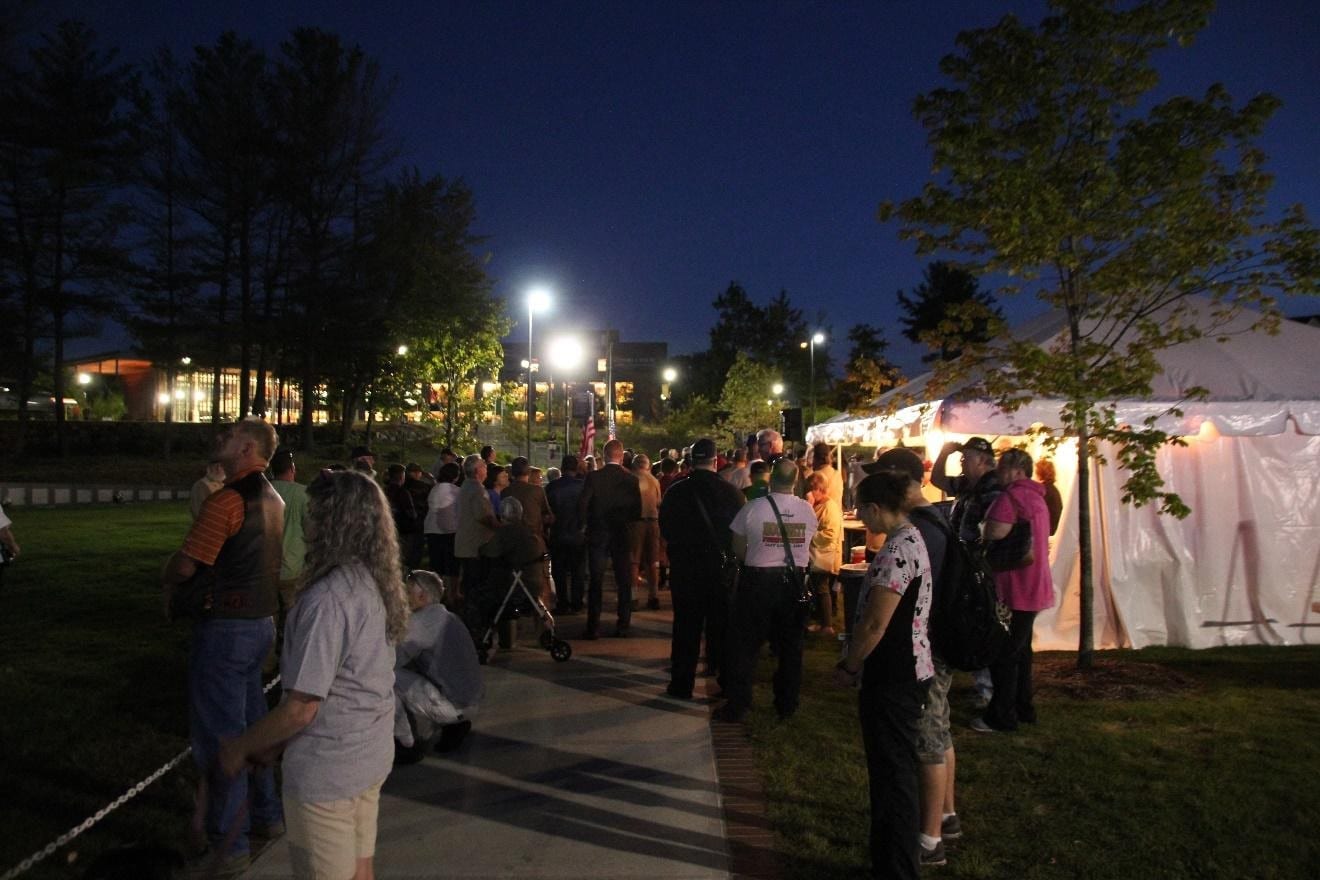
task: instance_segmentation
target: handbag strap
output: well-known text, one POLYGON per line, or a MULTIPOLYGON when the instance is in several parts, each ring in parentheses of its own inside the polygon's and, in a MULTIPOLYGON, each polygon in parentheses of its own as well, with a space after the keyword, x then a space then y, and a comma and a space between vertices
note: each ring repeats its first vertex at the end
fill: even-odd
POLYGON ((709 532, 715 537, 715 532, 712 521, 709 516, 708 512, 699 494, 694 488, 692 493, 696 505, 709 532))
POLYGON ((796 571, 797 567, 793 557, 786 531, 779 509, 773 499, 772 495, 768 493, 765 497, 771 507, 776 519, 780 533, 786 560, 786 567, 792 570, 796 571))

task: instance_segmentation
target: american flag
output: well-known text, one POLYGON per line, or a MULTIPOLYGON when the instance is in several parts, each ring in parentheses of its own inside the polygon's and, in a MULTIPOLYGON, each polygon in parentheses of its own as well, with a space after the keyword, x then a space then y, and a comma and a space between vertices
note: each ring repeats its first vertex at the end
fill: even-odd
POLYGON ((588 417, 584 422, 581 444, 579 454, 579 458, 584 458, 588 455, 593 455, 595 430, 594 418, 588 417))

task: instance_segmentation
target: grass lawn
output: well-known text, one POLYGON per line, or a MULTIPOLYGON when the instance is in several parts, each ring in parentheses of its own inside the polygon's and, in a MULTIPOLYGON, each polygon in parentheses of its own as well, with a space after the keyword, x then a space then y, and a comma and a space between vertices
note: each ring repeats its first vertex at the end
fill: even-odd
MULTIPOLYGON (((1270 648, 1248 647, 1197 651, 1164 648, 1100 653, 1093 679, 1080 679, 1072 653, 1037 654, 1039 725, 1024 725, 1017 734, 977 734, 966 727, 974 715, 970 675, 957 674, 951 696, 957 761, 957 803, 965 837, 949 851, 948 866, 926 870, 925 875, 952 878, 1315 878, 1320 872, 1320 684, 1320 647, 1270 648)), ((809 642, 801 709, 788 724, 773 720, 768 665, 764 665, 749 733, 767 785, 772 820, 792 878, 863 876, 867 860, 866 770, 857 723, 856 692, 833 689, 827 682, 837 655, 833 643, 809 642)))
MULTIPOLYGON (((186 502, 9 511, 23 551, 0 587, 0 784, 0 871, 4 871, 108 803, 186 746, 186 626, 167 623, 162 614, 158 581, 163 558, 180 544, 189 520, 186 502)), ((191 806, 191 765, 169 774, 25 877, 76 877, 82 864, 104 847, 129 841, 177 843, 183 839, 191 806), (71 870, 69 855, 78 854, 71 870)))
MULTIPOLYGON (((947 878, 1314 878, 1320 858, 1320 647, 1103 652, 1094 684, 1078 685, 1069 655, 1044 655, 1039 661, 1041 723, 1014 735, 978 735, 968 731, 970 678, 958 676, 953 691, 961 816, 966 835, 946 866, 926 873, 947 878)), ((160 564, 179 543, 187 525, 186 505, 159 503, 10 511, 24 551, 0 591, 0 873, 109 802, 185 747, 186 627, 162 619, 157 581, 160 564)), ((810 643, 802 708, 792 722, 776 723, 764 682, 749 727, 766 781, 773 817, 792 878, 837 878, 862 875, 866 860, 866 775, 856 723, 855 695, 827 685, 834 649, 820 641, 810 643)), ((192 768, 188 765, 164 778, 25 877, 70 877, 102 848, 125 842, 178 843, 184 839, 191 803, 192 768)))

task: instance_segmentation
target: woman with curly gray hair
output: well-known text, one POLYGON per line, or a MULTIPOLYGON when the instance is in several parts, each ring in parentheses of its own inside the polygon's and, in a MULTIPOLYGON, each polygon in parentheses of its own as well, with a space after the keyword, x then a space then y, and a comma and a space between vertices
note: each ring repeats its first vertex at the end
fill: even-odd
POLYGON ((394 758, 393 727, 394 644, 406 633, 409 611, 401 575, 396 531, 388 503, 378 484, 358 472, 324 472, 309 487, 306 563, 294 605, 287 622, 281 668, 285 698, 275 710, 221 749, 221 768, 232 778, 250 764, 270 763, 283 751, 283 797, 293 870, 297 877, 335 877, 368 880, 372 877, 379 794, 394 758))

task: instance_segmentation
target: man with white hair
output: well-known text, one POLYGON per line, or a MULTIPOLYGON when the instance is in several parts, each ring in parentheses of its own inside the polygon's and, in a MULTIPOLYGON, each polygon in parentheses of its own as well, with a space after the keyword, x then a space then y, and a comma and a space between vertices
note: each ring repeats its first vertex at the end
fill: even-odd
POLYGON ((471 727, 470 719, 484 693, 480 668, 469 632, 460 619, 441 604, 445 585, 438 574, 426 570, 414 570, 407 575, 405 584, 411 611, 406 636, 396 647, 395 678, 396 714, 395 719, 396 763, 412 763, 421 759, 432 745, 445 752, 457 747, 471 727))
POLYGON ((766 428, 757 432, 756 441, 758 457, 767 463, 772 464, 779 460, 784 454, 784 446, 781 434, 774 429, 766 428))

